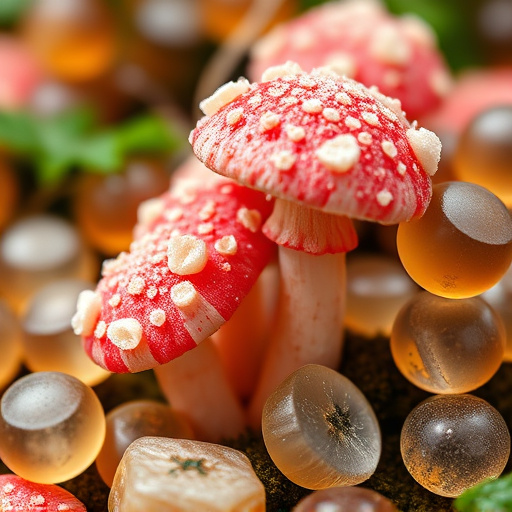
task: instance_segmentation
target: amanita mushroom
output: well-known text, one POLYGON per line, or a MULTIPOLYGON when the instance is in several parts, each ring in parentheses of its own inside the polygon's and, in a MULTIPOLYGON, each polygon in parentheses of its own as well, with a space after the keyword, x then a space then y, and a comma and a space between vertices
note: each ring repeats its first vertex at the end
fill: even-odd
POLYGON ((14 474, 2 474, 0 477, 0 509, 5 511, 16 512, 51 512, 55 511, 78 512, 86 512, 86 506, 72 494, 66 490, 56 485, 36 483, 26 480, 14 474))
POLYGON ((212 170, 277 197, 273 212, 263 227, 264 233, 278 244, 281 275, 280 309, 274 336, 252 407, 252 423, 259 423, 261 410, 267 396, 289 373, 308 362, 336 368, 340 359, 343 316, 345 252, 354 248, 357 242, 349 216, 388 224, 405 221, 423 214, 431 197, 431 175, 435 172, 440 154, 440 141, 433 133, 409 124, 400 109, 400 102, 389 98, 350 79, 338 76, 331 69, 321 68, 305 74, 297 64, 290 62, 283 66, 271 68, 264 73, 263 82, 251 84, 245 79, 224 85, 201 105, 206 115, 189 136, 195 153, 212 170))
MULTIPOLYGON (((124 253, 104 264, 102 277, 95 292, 84 292, 78 302, 78 310, 74 318, 75 332, 82 335, 86 351, 98 365, 115 372, 136 372, 172 362, 178 364, 173 374, 197 372, 196 362, 182 355, 205 340, 230 318, 273 254, 273 245, 261 232, 260 227, 273 207, 263 194, 240 186, 225 179, 212 186, 194 189, 193 193, 176 197, 170 192, 146 205, 142 217, 149 229, 132 243, 130 253, 124 253), (157 220, 162 214, 166 221, 157 220)), ((204 438, 237 434, 243 425, 241 408, 230 415, 214 414, 210 423, 203 424, 204 438), (223 422, 224 432, 220 432, 219 422, 223 422)), ((217 397, 216 404, 224 410, 236 409, 235 396, 224 385, 225 395, 217 388, 212 396, 217 397)), ((211 370, 211 365, 204 363, 205 356, 211 362, 212 348, 207 346, 197 348, 200 365, 211 370)), ((182 393, 191 383, 183 382, 182 393)), ((201 392, 190 390, 190 396, 201 392)), ((193 424, 194 431, 201 430, 193 424)))
POLYGON ((434 31, 422 20, 412 15, 396 16, 389 13, 381 2, 373 0, 350 0, 346 1, 333 1, 309 10, 302 15, 275 28, 257 42, 253 47, 249 62, 249 78, 258 80, 262 72, 270 66, 278 65, 290 60, 295 61, 306 71, 325 65, 334 66, 339 73, 355 79, 368 86, 376 86, 385 94, 400 99, 403 107, 410 119, 415 119, 438 106, 449 89, 451 80, 448 68, 438 47, 434 31))

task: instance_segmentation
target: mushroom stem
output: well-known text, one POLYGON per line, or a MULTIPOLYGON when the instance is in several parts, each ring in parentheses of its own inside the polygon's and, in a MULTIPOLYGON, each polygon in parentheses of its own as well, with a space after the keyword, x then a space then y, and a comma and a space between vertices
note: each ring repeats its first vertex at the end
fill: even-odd
POLYGON ((218 442, 224 439, 237 438, 245 428, 244 412, 227 379, 217 350, 210 337, 199 344, 196 348, 169 362, 154 369, 160 388, 174 410, 182 414, 189 422, 198 440, 210 442, 218 442))
POLYGON ((308 363, 316 363, 336 369, 340 363, 343 339, 343 314, 345 306, 345 253, 315 255, 279 246, 280 286, 279 304, 275 329, 267 352, 257 388, 249 407, 249 423, 255 428, 260 427, 262 409, 267 398, 276 386, 291 372, 308 363))
POLYGON ((248 401, 253 394, 264 357, 275 309, 272 305, 277 302, 278 270, 276 261, 266 267, 249 293, 242 301, 240 305, 231 318, 215 333, 211 337, 217 349, 229 381, 237 396, 243 401, 248 401))

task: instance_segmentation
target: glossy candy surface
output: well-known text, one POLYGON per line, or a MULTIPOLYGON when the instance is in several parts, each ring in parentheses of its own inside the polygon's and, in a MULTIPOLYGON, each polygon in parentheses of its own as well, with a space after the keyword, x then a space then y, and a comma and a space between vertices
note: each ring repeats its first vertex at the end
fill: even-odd
POLYGON ((416 284, 412 281, 398 261, 382 255, 363 254, 355 255, 347 260, 347 298, 345 322, 346 327, 356 333, 370 337, 378 335, 389 335, 396 315, 402 306, 409 299, 418 291, 416 284))
POLYGON ((335 487, 316 491, 304 498, 293 508, 292 512, 397 512, 397 509, 391 501, 375 491, 360 487, 354 487, 335 487))
POLYGON ((134 400, 120 405, 109 412, 106 416, 106 434, 104 444, 96 460, 96 466, 101 477, 110 488, 113 482, 116 469, 125 451, 132 442, 141 437, 148 436, 158 436, 163 437, 193 439, 193 432, 185 420, 168 405, 148 400, 134 400))
POLYGON ((406 467, 415 480, 430 491, 442 496, 455 497, 459 495, 465 490, 488 478, 495 478, 501 474, 508 460, 510 452, 510 436, 506 423, 498 411, 483 399, 470 395, 437 395, 422 402, 411 412, 404 423, 401 435, 401 452, 406 467))
POLYGON ((83 349, 81 338, 74 334, 71 325, 71 320, 76 310, 77 299, 81 291, 94 288, 93 283, 75 279, 61 279, 44 286, 35 293, 28 302, 27 307, 22 319, 24 355, 27 368, 33 372, 42 371, 57 371, 69 374, 79 379, 86 384, 92 386, 96 385, 108 378, 110 373, 92 362, 83 349))
POLYGON ((465 182, 446 182, 434 186, 432 200, 423 217, 399 225, 397 236, 397 247, 401 261, 409 275, 421 286, 432 293, 449 298, 463 298, 478 295, 498 282, 509 267, 512 257, 512 219, 504 204, 494 195, 486 189, 478 185, 465 182))
POLYGON ((282 473, 293 482, 305 488, 316 489, 358 484, 369 478, 375 470, 381 453, 381 436, 377 419, 369 403, 359 389, 349 380, 334 370, 318 365, 307 365, 294 372, 282 382, 268 399, 263 410, 262 427, 264 441, 271 458, 282 473))
POLYGON ((108 69, 112 63, 116 52, 116 44, 111 16, 106 3, 100 0, 76 0, 72 2, 62 2, 58 0, 35 0, 23 19, 23 38, 48 72, 64 80, 75 81, 86 81, 97 77, 108 69))
POLYGON ((415 385, 432 393, 464 393, 473 390, 487 382, 498 370, 502 362, 505 346, 505 330, 500 318, 486 302, 478 297, 456 300, 443 298, 423 291, 414 297, 400 310, 394 323, 391 338, 391 349, 395 363, 403 375, 415 385))
POLYGON ((508 362, 512 361, 512 267, 510 267, 499 282, 480 296, 491 305, 501 318, 505 327, 506 337, 506 343, 504 357, 504 361, 508 362))
POLYGON ((30 374, 18 380, 7 389, 2 398, 0 424, 0 457, 7 467, 20 476, 34 482, 51 484, 65 481, 74 477, 83 472, 95 459, 101 447, 105 434, 105 418, 102 406, 93 390, 74 377, 59 372, 39 372, 30 374))
POLYGON ((0 364, 0 390, 10 383, 20 369, 22 357, 21 330, 18 320, 6 302, 0 298, 0 351, 1 355, 0 364))
POLYGON ((134 159, 129 161, 122 173, 116 173, 105 176, 92 173, 86 173, 82 175, 74 205, 77 222, 80 229, 90 244, 107 255, 113 256, 120 252, 128 249, 133 237, 133 228, 137 221, 137 210, 140 203, 145 200, 163 193, 169 187, 169 177, 164 165, 160 162, 153 160, 134 159))
POLYGON ((133 442, 126 451, 117 471, 109 498, 109 512, 160 512, 164 511, 183 512, 207 511, 212 512, 263 512, 265 508, 265 493, 263 485, 256 475, 248 458, 241 452, 224 446, 196 441, 158 437, 143 437, 133 442))
POLYGON ((476 183, 488 189, 497 196, 510 208, 512 203, 512 104, 484 110, 472 120, 462 133, 458 142, 454 158, 454 165, 456 177, 460 180, 476 183))
POLYGON ((19 220, 9 226, 0 239, 0 294, 7 298, 12 308, 18 313, 22 312, 32 294, 41 287, 57 279, 66 278, 75 278, 89 280, 95 279, 98 265, 92 254, 83 244, 74 226, 63 219, 49 214, 37 214, 19 220))

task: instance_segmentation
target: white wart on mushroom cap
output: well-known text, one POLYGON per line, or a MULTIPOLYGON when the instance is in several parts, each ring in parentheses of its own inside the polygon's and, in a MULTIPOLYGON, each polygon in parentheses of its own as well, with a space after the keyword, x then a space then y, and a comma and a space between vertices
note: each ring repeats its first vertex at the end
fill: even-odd
POLYGON ((169 192, 154 200, 141 220, 151 224, 151 229, 139 230, 143 234, 132 243, 129 253, 122 253, 114 260, 105 261, 102 271, 102 277, 95 292, 91 292, 79 302, 74 321, 75 332, 82 334, 86 351, 97 364, 113 372, 137 372, 168 362, 194 347, 218 329, 234 312, 272 256, 275 247, 261 232, 261 226, 272 210, 272 205, 263 194, 224 180, 213 186, 198 188, 179 198, 169 192))
POLYGON ((249 64, 249 78, 258 81, 266 68, 292 60, 308 71, 320 66, 331 65, 339 73, 355 79, 368 86, 376 85, 384 94, 401 99, 404 109, 410 118, 415 119, 431 111, 440 104, 443 98, 449 91, 451 80, 448 68, 438 47, 434 32, 424 21, 411 15, 395 16, 386 11, 381 2, 368 0, 350 0, 329 2, 309 10, 302 15, 275 28, 254 45, 249 64))
POLYGON ((239 82, 233 86, 234 95, 226 94, 226 86, 202 104, 206 114, 189 137, 195 153, 211 170, 288 201, 294 201, 325 212, 384 223, 398 223, 423 214, 431 198, 431 175, 436 171, 441 149, 439 139, 433 133, 409 124, 403 115, 399 100, 393 100, 353 80, 339 76, 329 68, 320 68, 310 73, 302 72, 298 64, 290 63, 267 70, 262 83, 239 82), (243 93, 239 84, 244 83, 243 93))

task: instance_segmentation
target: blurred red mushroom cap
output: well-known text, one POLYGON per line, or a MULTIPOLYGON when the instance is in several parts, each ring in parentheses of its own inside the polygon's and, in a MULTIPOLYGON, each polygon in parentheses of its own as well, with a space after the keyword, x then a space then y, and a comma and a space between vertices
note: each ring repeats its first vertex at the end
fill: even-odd
POLYGON ((432 29, 421 19, 410 15, 398 17, 390 14, 380 2, 368 0, 332 1, 309 10, 301 16, 277 27, 254 45, 249 65, 249 77, 257 81, 266 68, 292 60, 308 71, 320 66, 329 65, 336 67, 338 73, 354 78, 367 86, 375 85, 385 94, 400 99, 404 109, 410 119, 416 119, 439 105, 444 95, 448 92, 451 80, 448 68, 440 51, 437 47, 436 37, 432 29))
POLYGON ((113 372, 138 372, 166 363, 194 347, 218 329, 234 312, 272 256, 275 247, 262 233, 260 227, 271 212, 272 204, 259 192, 223 180, 212 186, 190 189, 179 197, 170 192, 152 201, 140 220, 150 229, 139 229, 140 236, 133 242, 129 253, 122 253, 114 260, 106 261, 96 291, 86 291, 80 296, 73 324, 76 333, 82 335, 86 351, 97 364, 113 372))
POLYGON ((74 495, 62 488, 56 485, 35 483, 24 479, 16 475, 10 474, 4 474, 0 476, 0 510, 14 512, 56 512, 60 511, 73 512, 86 512, 86 507, 74 495))

